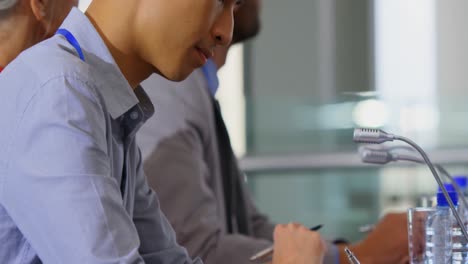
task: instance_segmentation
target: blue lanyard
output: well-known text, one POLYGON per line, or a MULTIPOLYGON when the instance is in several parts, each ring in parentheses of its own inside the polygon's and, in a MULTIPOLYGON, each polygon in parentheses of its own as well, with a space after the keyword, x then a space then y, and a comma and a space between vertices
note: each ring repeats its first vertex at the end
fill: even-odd
POLYGON ((207 82, 208 89, 211 95, 214 97, 218 89, 219 85, 219 81, 217 73, 218 68, 213 60, 209 59, 206 64, 201 67, 202 71, 207 82))
POLYGON ((79 56, 82 61, 85 61, 84 55, 80 45, 79 43, 73 35, 73 34, 66 29, 63 28, 59 28, 56 34, 64 36, 69 43, 74 47, 77 52, 79 56))

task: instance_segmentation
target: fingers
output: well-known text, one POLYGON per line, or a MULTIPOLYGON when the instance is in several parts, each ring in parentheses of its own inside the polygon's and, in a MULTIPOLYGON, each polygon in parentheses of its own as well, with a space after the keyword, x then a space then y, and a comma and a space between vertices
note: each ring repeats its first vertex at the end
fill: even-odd
POLYGON ((399 263, 400 264, 409 264, 410 262, 410 257, 408 256, 404 257, 399 263))
POLYGON ((293 222, 286 224, 279 224, 275 227, 274 234, 275 241, 276 241, 276 237, 288 231, 289 229, 289 232, 297 229, 301 229, 306 228, 301 225, 301 224, 293 222))
POLYGON ((274 239, 276 242, 278 236, 282 236, 286 233, 301 233, 299 232, 309 233, 313 236, 319 236, 318 232, 313 232, 303 225, 295 222, 290 222, 292 223, 284 224, 279 224, 275 227, 274 234, 274 239))
POLYGON ((318 232, 311 231, 306 227, 297 223, 285 224, 277 225, 274 232, 275 247, 274 251, 273 262, 275 264, 320 264, 325 253, 326 245, 318 232))

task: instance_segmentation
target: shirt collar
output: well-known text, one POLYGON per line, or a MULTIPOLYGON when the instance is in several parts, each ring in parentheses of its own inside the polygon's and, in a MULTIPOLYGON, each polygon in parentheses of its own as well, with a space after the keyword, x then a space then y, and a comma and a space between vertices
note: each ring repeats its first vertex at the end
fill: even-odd
POLYGON ((108 111, 113 119, 117 119, 137 104, 139 101, 130 85, 121 72, 119 68, 106 45, 101 37, 87 17, 78 8, 73 8, 61 26, 71 32, 78 42, 84 54, 86 63, 90 65, 90 75, 95 76, 93 80, 97 85, 99 90, 102 95, 108 111))
POLYGON ((140 103, 136 105, 124 114, 120 121, 124 128, 124 138, 130 137, 134 137, 137 132, 143 125, 154 113, 154 107, 150 100, 148 96, 141 86, 138 86, 135 90, 135 94, 140 99, 140 103))
POLYGON ((219 81, 217 73, 218 69, 216 64, 215 63, 212 59, 209 59, 202 68, 202 71, 204 75, 207 82, 208 89, 211 95, 214 97, 219 87, 219 81))

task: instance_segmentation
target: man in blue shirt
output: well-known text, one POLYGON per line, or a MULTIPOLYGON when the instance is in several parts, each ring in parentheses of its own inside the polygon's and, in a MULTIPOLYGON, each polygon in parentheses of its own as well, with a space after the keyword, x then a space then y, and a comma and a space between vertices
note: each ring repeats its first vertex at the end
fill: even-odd
MULTIPOLYGON (((229 45, 232 33, 232 14, 241 2, 233 0, 170 0, 94 0, 85 15, 75 8, 64 21, 58 35, 27 50, 7 66, 0 76, 0 111, 4 117, 0 125, 0 246, 0 263, 202 263, 188 257, 186 250, 176 243, 174 231, 161 211, 155 193, 148 187, 142 168, 141 156, 135 142, 135 133, 152 114, 154 108, 138 84, 154 71, 172 80, 182 80, 196 68, 204 64, 212 55, 214 47, 229 45)), ((291 233, 296 239, 291 241, 309 246, 307 259, 316 259, 313 263, 320 263, 323 250, 319 235, 296 225, 277 227, 276 237, 291 233)), ((295 256, 288 246, 278 248, 277 264, 283 264, 282 259, 300 260, 300 255, 295 256)))

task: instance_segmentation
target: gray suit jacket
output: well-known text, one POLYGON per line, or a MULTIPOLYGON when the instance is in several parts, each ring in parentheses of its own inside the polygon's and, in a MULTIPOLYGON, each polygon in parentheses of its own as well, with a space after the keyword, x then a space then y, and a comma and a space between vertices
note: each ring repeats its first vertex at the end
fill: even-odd
POLYGON ((242 191, 246 202, 245 206, 248 210, 249 236, 237 234, 228 234, 227 229, 225 207, 215 126, 211 99, 202 70, 196 70, 185 82, 173 83, 155 75, 142 84, 155 106, 155 115, 142 128, 137 136, 137 141, 140 146, 149 183, 158 193, 162 210, 166 215, 176 231, 178 242, 187 248, 191 256, 199 256, 208 264, 236 264, 249 263, 248 258, 259 250, 271 245, 274 226, 266 217, 259 213, 245 187, 242 191))

